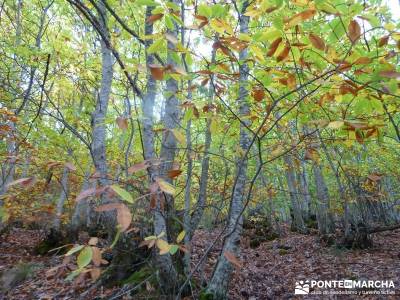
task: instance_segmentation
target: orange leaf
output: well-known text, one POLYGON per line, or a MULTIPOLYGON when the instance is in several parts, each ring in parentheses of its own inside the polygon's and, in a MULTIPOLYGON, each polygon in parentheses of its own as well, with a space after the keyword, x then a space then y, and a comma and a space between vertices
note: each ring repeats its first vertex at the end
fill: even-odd
POLYGON ((152 75, 155 80, 163 80, 164 76, 164 68, 162 66, 156 65, 149 65, 150 70, 152 75))
POLYGON ((295 15, 288 19, 287 24, 288 27, 292 27, 298 24, 302 21, 304 21, 311 18, 315 15, 317 11, 314 9, 308 9, 310 10, 306 10, 295 15))
POLYGON ((361 34, 361 30, 360 26, 356 20, 352 20, 349 25, 348 28, 349 39, 350 39, 352 43, 354 43, 359 39, 361 34))
POLYGON ((158 20, 160 20, 163 16, 163 14, 157 14, 149 16, 146 20, 146 24, 147 23, 151 24, 158 20))
POLYGON ((312 33, 310 33, 309 36, 310 41, 314 47, 320 50, 324 51, 325 49, 325 44, 323 40, 318 36, 312 33))
POLYGON ((170 178, 174 178, 180 175, 183 172, 180 170, 170 170, 167 172, 167 176, 170 178))
POLYGON ((254 87, 252 93, 252 95, 255 101, 259 102, 263 100, 265 96, 265 92, 264 89, 258 87, 254 87))
POLYGON ((119 128, 124 131, 128 128, 128 119, 123 117, 117 117, 116 120, 116 122, 119 128))
POLYGON ((242 264, 236 257, 233 253, 229 251, 225 251, 224 253, 224 257, 231 263, 237 267, 240 268, 242 268, 242 264))
POLYGON ((371 62, 372 60, 370 58, 366 57, 361 57, 357 59, 354 63, 355 64, 367 64, 371 62))
POLYGON ((269 48, 269 51, 267 52, 267 56, 271 57, 272 56, 273 56, 281 42, 282 42, 282 37, 280 37, 278 38, 272 42, 269 48))

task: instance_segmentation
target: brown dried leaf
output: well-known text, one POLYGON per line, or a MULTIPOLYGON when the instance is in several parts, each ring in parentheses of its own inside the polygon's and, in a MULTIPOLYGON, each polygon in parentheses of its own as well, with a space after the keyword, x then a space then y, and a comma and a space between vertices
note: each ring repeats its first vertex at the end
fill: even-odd
POLYGON ((117 117, 116 120, 116 122, 119 128, 124 131, 128 128, 128 119, 123 117, 117 117))
POLYGON ((316 35, 312 33, 309 34, 309 39, 313 46, 318 49, 324 51, 325 49, 325 44, 323 40, 323 39, 316 35))
POLYGON ((281 42, 282 42, 282 37, 280 37, 278 38, 272 42, 269 48, 269 51, 267 52, 267 56, 271 57, 272 56, 273 56, 281 42))
POLYGON ((356 20, 352 20, 349 25, 348 27, 348 31, 349 39, 350 39, 352 43, 354 43, 359 39, 361 34, 361 30, 360 26, 356 20))

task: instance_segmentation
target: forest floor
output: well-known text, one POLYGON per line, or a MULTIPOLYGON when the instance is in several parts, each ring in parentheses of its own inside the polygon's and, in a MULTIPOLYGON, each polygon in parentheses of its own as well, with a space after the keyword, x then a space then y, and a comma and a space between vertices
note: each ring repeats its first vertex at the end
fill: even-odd
MULTIPOLYGON (((244 239, 241 254, 239 258, 242 267, 235 269, 229 292, 229 299, 248 299, 252 300, 275 299, 329 299, 329 296, 294 296, 295 282, 301 280, 338 280, 342 279, 365 280, 394 280, 396 296, 341 296, 333 299, 399 299, 400 289, 400 230, 377 234, 374 238, 374 248, 366 250, 344 250, 333 247, 322 247, 315 235, 300 235, 295 233, 287 232, 284 237, 263 243, 258 247, 253 249, 247 246, 244 239)), ((71 272, 69 263, 64 261, 62 256, 37 256, 33 254, 33 249, 43 237, 41 231, 13 228, 9 234, 0 239, 0 294, 0 299, 76 299, 93 284, 88 277, 74 282, 66 281, 65 277, 71 272), (9 278, 17 265, 29 268, 29 276, 22 281, 10 288, 9 278)), ((218 231, 199 230, 196 234, 193 244, 193 266, 198 260, 204 253, 204 249, 218 236, 218 231)), ((200 273, 204 274, 203 278, 205 282, 210 275, 220 250, 221 245, 217 244, 210 254, 207 261, 196 275, 197 279, 201 280, 200 273)), ((88 293, 86 299, 109 299, 111 294, 115 294, 116 289, 103 289, 99 287, 88 293)), ((137 299, 122 297, 119 299, 137 299)))

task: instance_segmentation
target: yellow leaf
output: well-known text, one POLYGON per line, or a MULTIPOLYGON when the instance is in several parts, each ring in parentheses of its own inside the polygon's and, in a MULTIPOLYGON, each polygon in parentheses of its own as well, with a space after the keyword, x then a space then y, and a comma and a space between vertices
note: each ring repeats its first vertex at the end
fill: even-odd
POLYGON ((179 233, 179 236, 178 234, 176 241, 178 242, 176 243, 180 243, 184 238, 186 234, 186 233, 183 229, 183 231, 179 233))
POLYGON ((165 254, 169 252, 171 246, 168 243, 168 242, 162 239, 157 239, 156 244, 156 246, 160 249, 160 253, 158 254, 162 255, 165 254))
POLYGON ((174 195, 175 193, 175 187, 163 179, 158 177, 157 179, 156 177, 156 181, 158 185, 161 190, 162 191, 168 194, 174 195))
POLYGON ((341 128, 344 124, 344 122, 342 121, 333 121, 329 123, 327 127, 331 129, 337 129, 341 128))

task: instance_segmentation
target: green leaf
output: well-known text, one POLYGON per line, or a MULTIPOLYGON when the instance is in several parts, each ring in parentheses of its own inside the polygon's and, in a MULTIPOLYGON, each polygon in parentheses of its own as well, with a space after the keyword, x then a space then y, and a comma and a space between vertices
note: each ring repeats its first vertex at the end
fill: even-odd
POLYGON ((202 4, 198 6, 198 12, 197 10, 198 15, 208 17, 206 18, 210 18, 212 15, 212 10, 210 6, 203 4, 202 4))
MULTIPOLYGON (((165 40, 164 38, 160 38, 160 39, 155 40, 147 50, 148 54, 151 54, 159 51, 163 49, 164 48, 165 40)), ((166 15, 165 17, 167 17, 166 15)))
POLYGON ((77 258, 77 263, 79 268, 81 269, 88 265, 91 262, 93 254, 92 248, 88 246, 87 246, 83 248, 83 249, 79 254, 77 258))
POLYGON ((84 246, 85 245, 77 245, 75 246, 68 251, 65 255, 65 256, 69 256, 81 250, 84 246))
POLYGON ((142 6, 155 6, 159 4, 152 0, 136 0, 135 3, 136 4, 142 6))
POLYGON ((119 228, 117 228, 117 232, 111 245, 110 244, 110 248, 113 248, 119 239, 121 231, 121 229, 119 228))
POLYGON ((114 191, 118 194, 121 198, 129 203, 134 203, 134 201, 130 193, 124 189, 116 185, 112 185, 111 188, 114 191))
POLYGON ((172 255, 174 255, 176 253, 179 248, 179 246, 177 245, 170 245, 169 253, 172 255))
POLYGON ((174 30, 174 24, 171 17, 169 15, 165 15, 164 18, 166 27, 170 30, 174 30))
POLYGON ((82 269, 78 269, 73 271, 66 277, 67 282, 68 281, 71 281, 83 271, 82 269))

